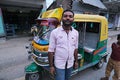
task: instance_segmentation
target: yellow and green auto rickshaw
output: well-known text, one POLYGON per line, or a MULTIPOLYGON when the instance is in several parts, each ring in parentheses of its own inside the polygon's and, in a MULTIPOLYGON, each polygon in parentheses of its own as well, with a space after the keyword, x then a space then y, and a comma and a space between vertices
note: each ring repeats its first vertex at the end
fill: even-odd
MULTIPOLYGON (((77 69, 73 70, 71 75, 73 75, 80 71, 90 67, 94 66, 99 69, 100 68, 103 66, 104 62, 106 62, 107 54, 108 56, 107 49, 108 31, 108 23, 105 17, 97 15, 79 14, 75 14, 74 19, 73 27, 77 30, 78 30, 79 34, 78 56, 79 67, 77 69)), ((37 19, 36 22, 40 25, 40 29, 38 34, 34 39, 31 44, 31 49, 33 61, 31 64, 25 67, 26 76, 25 77, 26 80, 54 80, 54 78, 49 72, 49 68, 48 55, 48 50, 49 40, 50 32, 57 27, 59 27, 60 23, 60 18, 61 18, 62 14, 61 13, 59 19, 58 17, 54 17, 55 15, 54 16, 44 17, 40 19, 37 19)), ((54 11, 60 13, 60 12, 55 9, 54 11)), ((47 16, 49 15, 46 12, 47 16)), ((61 8, 61 12, 63 11, 61 8)))

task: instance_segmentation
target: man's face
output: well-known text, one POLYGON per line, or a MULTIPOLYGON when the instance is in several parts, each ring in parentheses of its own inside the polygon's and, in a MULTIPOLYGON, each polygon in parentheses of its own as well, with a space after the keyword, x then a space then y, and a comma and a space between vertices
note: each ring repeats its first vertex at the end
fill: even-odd
POLYGON ((73 22, 74 18, 73 13, 68 11, 69 12, 65 12, 63 15, 62 19, 63 25, 67 27, 67 26, 71 26, 73 22))

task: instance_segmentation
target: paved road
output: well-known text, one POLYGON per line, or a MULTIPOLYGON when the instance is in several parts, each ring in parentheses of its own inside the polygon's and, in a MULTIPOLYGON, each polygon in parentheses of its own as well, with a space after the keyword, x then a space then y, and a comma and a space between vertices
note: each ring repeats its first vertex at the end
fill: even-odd
MULTIPOLYGON (((28 57, 25 47, 25 45, 29 44, 31 42, 28 41, 29 37, 24 37, 22 38, 18 38, 10 39, 2 43, 0 43, 0 80, 24 80, 25 73, 24 72, 24 67, 28 64, 32 62, 27 60, 27 55, 28 57)), ((85 70, 80 72, 74 76, 73 76, 71 80, 100 80, 98 79, 104 75, 104 72, 106 64, 105 64, 102 69, 98 70, 94 70, 91 68, 89 68, 85 70)), ((111 43, 116 40, 115 39, 114 37, 110 38, 109 37, 108 48, 110 48, 111 43)), ((108 51, 110 52, 111 50, 109 49, 108 51)), ((115 31, 114 35, 116 33, 115 31)), ((112 32, 111 34, 113 35, 112 32)), ((118 35, 118 32, 117 33, 118 35)))
POLYGON ((28 44, 29 44, 28 37, 23 37, 25 38, 16 38, 7 40, 6 42, 0 43, 0 80, 14 80, 14 79, 19 77, 24 76, 24 67, 28 64, 29 64, 30 61, 27 60, 27 56, 28 56, 26 51, 25 49, 25 45, 28 44))
MULTIPOLYGON (((104 76, 105 66, 106 68, 106 62, 105 64, 101 69, 97 70, 93 69, 92 67, 82 71, 77 74, 71 77, 73 78, 70 80, 100 80, 101 77, 104 76)), ((110 39, 109 37, 108 44, 108 50, 109 54, 111 51, 110 46, 111 48, 111 43, 115 41, 116 41, 116 37, 111 37, 110 39)), ((14 80, 24 80, 24 76, 16 79, 14 80)), ((110 79, 111 80, 112 80, 111 76, 110 79)), ((113 74, 113 73, 112 72, 112 74, 113 74)))

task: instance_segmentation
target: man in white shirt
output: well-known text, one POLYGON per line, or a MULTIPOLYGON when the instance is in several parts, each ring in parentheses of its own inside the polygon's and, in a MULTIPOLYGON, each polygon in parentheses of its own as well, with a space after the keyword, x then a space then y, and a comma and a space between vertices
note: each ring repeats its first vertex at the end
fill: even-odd
POLYGON ((69 80, 70 78, 71 73, 73 68, 77 68, 78 66, 78 59, 77 61, 78 55, 77 57, 78 51, 78 31, 73 28, 71 27, 73 26, 71 26, 74 20, 74 15, 73 11, 69 10, 65 10, 62 15, 62 24, 63 24, 62 26, 55 29, 51 32, 50 39, 49 47, 48 52, 49 63, 50 69, 50 73, 52 74, 56 73, 55 78, 55 80, 69 80))

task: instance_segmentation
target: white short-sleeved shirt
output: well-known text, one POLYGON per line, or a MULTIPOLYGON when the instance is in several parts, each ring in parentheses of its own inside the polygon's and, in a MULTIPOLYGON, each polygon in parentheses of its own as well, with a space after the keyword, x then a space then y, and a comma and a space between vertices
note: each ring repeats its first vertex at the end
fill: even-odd
POLYGON ((68 34, 66 33, 62 26, 60 27, 59 27, 53 30, 50 35, 50 40, 48 52, 55 52, 54 59, 54 63, 57 68, 61 69, 65 69, 66 61, 67 63, 67 68, 69 68, 73 66, 74 60, 74 50, 78 48, 78 31, 73 28, 72 27, 72 31, 71 29, 68 34))

